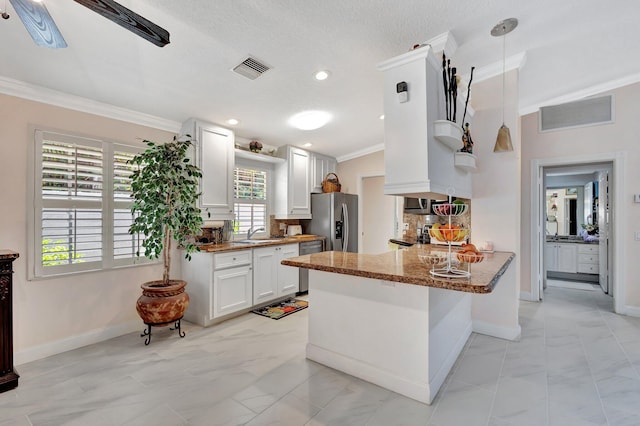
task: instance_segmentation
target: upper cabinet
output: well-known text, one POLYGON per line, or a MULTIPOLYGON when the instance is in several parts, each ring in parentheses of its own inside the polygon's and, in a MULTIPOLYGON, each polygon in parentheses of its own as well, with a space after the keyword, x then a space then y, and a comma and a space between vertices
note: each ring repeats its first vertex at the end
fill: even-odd
POLYGON ((191 134, 196 150, 196 163, 201 170, 202 176, 199 189, 201 193, 199 203, 204 219, 219 220, 233 219, 233 180, 235 163, 234 150, 234 133, 230 130, 208 123, 194 119, 190 119, 183 125, 182 134, 191 134))
MULTIPOLYGON (((463 168, 455 166, 455 149, 435 137, 435 122, 444 118, 444 92, 441 65, 428 45, 379 64, 378 69, 384 73, 385 176, 384 193, 419 198, 443 199, 448 193, 463 198, 471 198, 471 178, 469 172, 463 168), (398 83, 406 83, 406 91, 404 95, 398 93, 398 83)), ((458 102, 458 113, 463 112, 458 102)))
POLYGON ((276 164, 275 171, 275 199, 274 214, 276 219, 311 219, 311 213, 310 201, 311 185, 311 154, 307 151, 291 146, 285 146, 278 149, 278 156, 285 158, 285 162, 280 164, 276 164))
POLYGON ((335 158, 315 153, 311 153, 311 161, 312 165, 311 170, 312 172, 311 193, 322 193, 322 183, 328 173, 336 173, 337 161, 335 158))

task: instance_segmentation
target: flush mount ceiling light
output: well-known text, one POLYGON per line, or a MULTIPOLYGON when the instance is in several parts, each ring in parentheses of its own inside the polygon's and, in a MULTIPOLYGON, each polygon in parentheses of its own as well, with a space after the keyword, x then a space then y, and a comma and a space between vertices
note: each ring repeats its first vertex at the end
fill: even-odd
POLYGON ((313 144, 309 142, 306 143, 305 144, 304 142, 303 147, 308 148, 312 146, 313 144))
POLYGON ((503 37, 503 62, 502 85, 502 125, 499 129, 496 141, 494 148, 494 152, 500 152, 513 151, 512 143, 509 128, 504 124, 505 98, 505 73, 506 51, 506 35, 515 29, 518 24, 518 20, 515 18, 508 18, 495 25, 491 31, 491 35, 495 37, 503 37))
POLYGON ((303 130, 314 130, 319 128, 323 126, 328 123, 331 119, 331 114, 323 111, 306 111, 296 114, 289 119, 288 123, 292 126, 298 129, 303 130))
POLYGON ((320 70, 322 71, 318 71, 314 76, 316 80, 321 81, 325 80, 330 76, 330 72, 327 70, 320 70))
POLYGON ((239 124, 239 120, 238 120, 234 118, 231 118, 226 121, 227 123, 227 124, 231 125, 235 125, 239 124))

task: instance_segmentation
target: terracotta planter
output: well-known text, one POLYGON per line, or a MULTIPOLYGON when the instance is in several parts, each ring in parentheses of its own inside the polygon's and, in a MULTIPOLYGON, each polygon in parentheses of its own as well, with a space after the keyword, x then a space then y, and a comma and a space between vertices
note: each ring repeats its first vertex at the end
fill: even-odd
POLYGON ((189 296, 185 291, 186 281, 178 280, 171 280, 167 286, 160 280, 143 283, 141 286, 143 293, 138 299, 136 305, 137 312, 145 324, 158 326, 171 325, 182 317, 189 304, 189 296))

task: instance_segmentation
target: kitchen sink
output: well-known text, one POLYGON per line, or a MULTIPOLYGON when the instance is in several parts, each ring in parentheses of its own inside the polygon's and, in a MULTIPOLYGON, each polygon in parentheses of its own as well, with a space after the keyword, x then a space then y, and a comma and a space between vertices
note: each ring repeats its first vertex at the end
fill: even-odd
POLYGON ((279 242, 282 240, 276 239, 250 239, 246 240, 243 240, 233 241, 233 243, 244 244, 259 244, 268 243, 279 242))

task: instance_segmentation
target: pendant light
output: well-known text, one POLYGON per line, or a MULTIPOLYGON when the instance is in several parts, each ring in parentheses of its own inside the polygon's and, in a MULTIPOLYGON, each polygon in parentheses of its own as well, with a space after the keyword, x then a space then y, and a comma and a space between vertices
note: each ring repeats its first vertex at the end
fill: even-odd
POLYGON ((502 125, 499 129, 493 152, 500 152, 513 151, 512 143, 509 128, 504 124, 505 100, 505 78, 506 46, 505 40, 507 34, 514 30, 518 24, 518 20, 515 18, 508 18, 495 25, 491 31, 491 35, 495 37, 503 36, 503 62, 502 85, 502 125))

